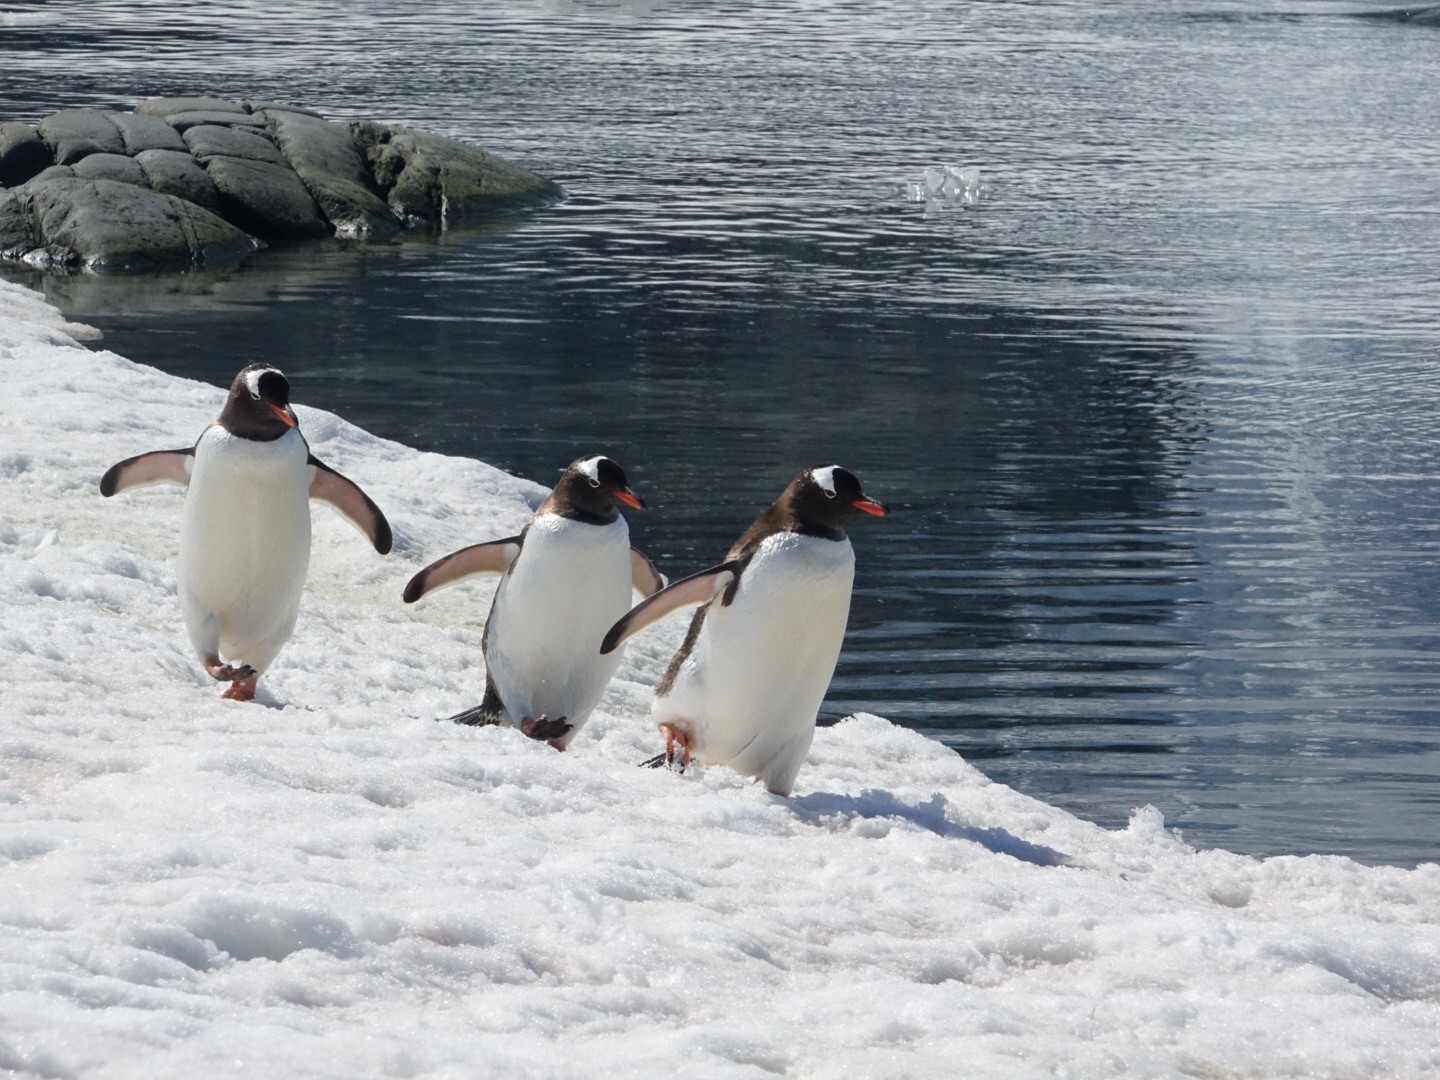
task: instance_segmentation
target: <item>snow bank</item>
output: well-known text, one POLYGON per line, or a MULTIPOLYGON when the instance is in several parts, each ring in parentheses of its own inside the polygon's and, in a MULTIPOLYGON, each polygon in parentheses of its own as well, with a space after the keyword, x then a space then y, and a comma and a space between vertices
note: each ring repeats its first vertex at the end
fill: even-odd
POLYGON ((990 781, 950 751, 870 715, 819 732, 795 799, 783 801, 719 768, 684 777, 634 767, 657 748, 645 691, 682 627, 665 625, 637 639, 619 679, 569 755, 503 730, 459 728, 431 720, 475 701, 482 687, 479 638, 490 587, 466 584, 409 609, 398 601, 404 580, 438 552, 517 529, 542 491, 477 462, 414 452, 311 409, 297 410, 316 453, 364 485, 396 528, 396 553, 381 559, 336 516, 319 507, 311 580, 296 636, 262 684, 268 705, 224 702, 190 655, 173 592, 179 492, 157 488, 102 500, 95 485, 105 466, 130 453, 189 442, 219 407, 223 392, 77 346, 73 328, 33 293, 0 282, 0 925, 0 1070, 43 1077, 764 1075, 827 1076, 1440 1076, 1440 866, 1370 869, 1339 857, 1257 859, 1186 847, 1150 808, 1136 811, 1128 829, 1111 833, 990 781))

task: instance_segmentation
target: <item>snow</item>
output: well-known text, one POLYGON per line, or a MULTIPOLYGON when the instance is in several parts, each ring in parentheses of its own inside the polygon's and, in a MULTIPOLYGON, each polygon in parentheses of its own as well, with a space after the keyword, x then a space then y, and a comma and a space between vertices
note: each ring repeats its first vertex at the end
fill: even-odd
POLYGON ((0 689, 0 1073, 29 1077, 574 1077, 587 1076, 1414 1077, 1440 1076, 1440 866, 1368 867, 1334 856, 1261 859, 1190 848, 1147 807, 1113 833, 992 782, 944 747, 869 715, 818 732, 794 799, 781 800, 719 767, 683 776, 635 767, 660 746, 648 720, 648 691, 686 620, 669 620, 634 639, 618 680, 570 753, 561 755, 510 730, 462 728, 432 720, 475 702, 483 686, 479 634, 492 584, 463 584, 411 608, 399 603, 404 581, 438 553, 517 530, 544 490, 473 461, 416 452, 302 405, 296 409, 315 453, 368 490, 396 527, 396 552, 382 559, 327 508, 317 507, 313 566, 295 637, 262 683, 262 704, 225 703, 188 650, 174 591, 179 490, 156 488, 101 499, 97 479, 115 459, 192 441, 224 394, 76 344, 82 334, 32 292, 0 282, 0 689))

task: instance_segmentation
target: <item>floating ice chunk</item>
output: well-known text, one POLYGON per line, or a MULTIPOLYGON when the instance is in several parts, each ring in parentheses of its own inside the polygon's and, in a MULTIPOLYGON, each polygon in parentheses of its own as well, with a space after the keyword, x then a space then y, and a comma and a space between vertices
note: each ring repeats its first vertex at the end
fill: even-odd
POLYGON ((975 205, 990 189, 982 183, 978 168, 943 167, 928 167, 924 170, 921 181, 905 184, 906 201, 927 203, 927 210, 945 207, 975 205))
POLYGON ((64 21, 58 13, 37 11, 0 10, 0 26, 19 27, 57 25, 64 21))

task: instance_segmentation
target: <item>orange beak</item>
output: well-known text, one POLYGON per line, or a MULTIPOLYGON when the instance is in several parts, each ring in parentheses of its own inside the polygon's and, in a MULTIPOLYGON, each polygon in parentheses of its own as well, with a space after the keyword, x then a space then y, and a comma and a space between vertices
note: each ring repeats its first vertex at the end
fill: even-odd
POLYGON ((627 505, 635 509, 643 509, 645 505, 643 501, 631 491, 627 489, 615 491, 615 498, 627 505))
POLYGON ((857 509, 869 515, 876 516, 885 516, 888 512, 887 508, 882 504, 868 499, 852 500, 852 505, 857 509))
POLYGON ((268 408, 289 427, 293 428, 297 426, 297 421, 292 412, 287 408, 283 408, 267 402, 268 408))

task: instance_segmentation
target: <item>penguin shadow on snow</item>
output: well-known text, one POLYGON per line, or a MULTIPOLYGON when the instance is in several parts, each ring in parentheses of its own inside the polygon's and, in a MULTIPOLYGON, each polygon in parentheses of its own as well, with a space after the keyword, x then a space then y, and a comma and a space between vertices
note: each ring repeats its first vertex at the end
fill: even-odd
POLYGON ((943 837, 973 841, 990 851, 1039 866, 1060 866, 1075 865, 1070 856, 1057 850, 1021 839, 1001 828, 966 826, 950 821, 946 814, 948 803, 938 792, 917 805, 906 804, 889 791, 868 788, 857 795, 817 792, 784 800, 800 819, 809 824, 820 826, 833 823, 834 819, 902 820, 943 837))

